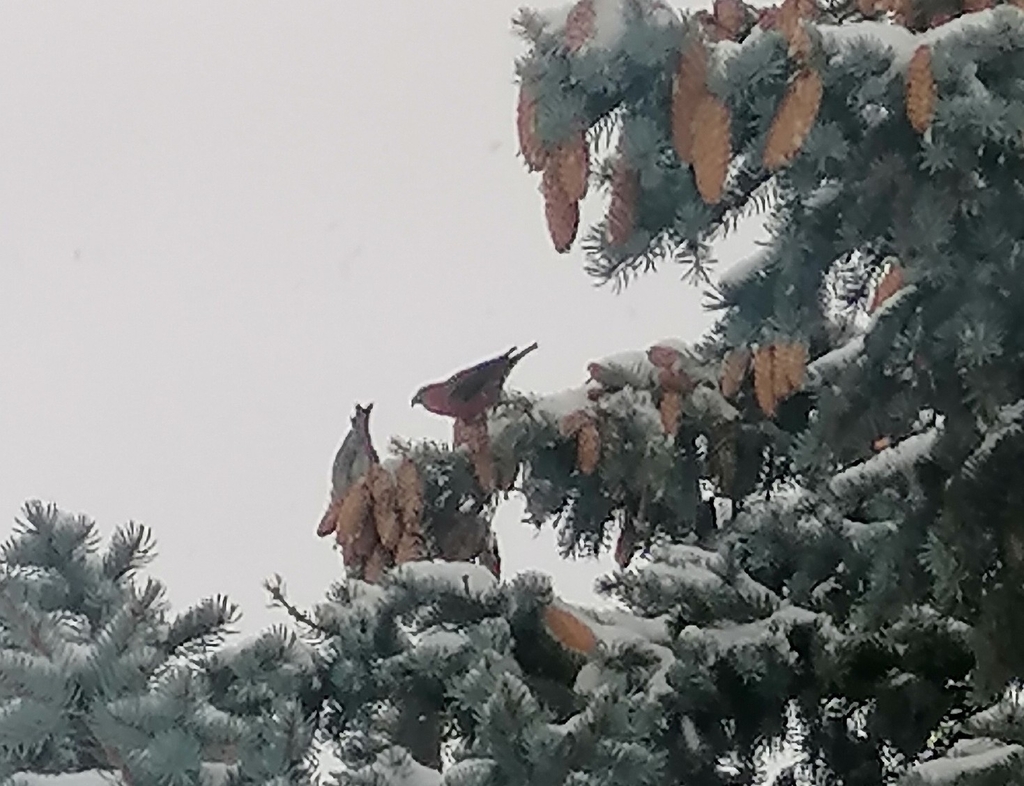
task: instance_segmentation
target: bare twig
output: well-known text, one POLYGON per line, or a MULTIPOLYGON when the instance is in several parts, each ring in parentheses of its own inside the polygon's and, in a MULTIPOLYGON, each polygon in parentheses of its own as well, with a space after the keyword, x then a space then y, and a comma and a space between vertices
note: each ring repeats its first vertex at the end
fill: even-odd
POLYGON ((271 606, 280 606, 296 621, 309 628, 325 635, 332 635, 332 633, 314 620, 307 614, 288 601, 284 593, 284 586, 283 579, 275 573, 273 579, 264 580, 264 587, 272 598, 271 606))

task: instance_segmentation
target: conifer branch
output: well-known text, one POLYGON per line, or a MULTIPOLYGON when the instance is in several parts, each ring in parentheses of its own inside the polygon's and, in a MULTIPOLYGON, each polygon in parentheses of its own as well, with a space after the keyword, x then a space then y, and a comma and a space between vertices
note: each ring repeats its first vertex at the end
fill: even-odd
POLYGON ((297 622, 324 635, 332 635, 331 632, 318 623, 307 614, 288 601, 284 592, 284 583, 281 575, 275 574, 272 579, 265 579, 264 587, 272 599, 270 607, 280 606, 297 622))

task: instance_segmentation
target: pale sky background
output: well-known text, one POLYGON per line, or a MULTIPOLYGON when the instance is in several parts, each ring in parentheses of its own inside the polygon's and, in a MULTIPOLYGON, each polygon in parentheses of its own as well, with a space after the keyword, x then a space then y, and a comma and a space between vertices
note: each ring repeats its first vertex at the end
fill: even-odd
MULTIPOLYGON (((699 291, 679 281, 676 268, 643 278, 621 294, 592 286, 579 251, 559 257, 548 242, 537 179, 515 158, 514 58, 524 50, 509 28, 517 3, 392 0, 287 3, 258 1, 34 3, 0 2, 0 540, 6 540, 24 501, 35 497, 96 519, 105 539, 116 525, 133 519, 154 528, 160 554, 151 571, 167 582, 174 605, 225 592, 245 609, 241 630, 252 632, 284 617, 266 608, 261 581, 275 572, 285 577, 292 600, 311 605, 342 572, 338 555, 313 533, 327 499, 330 465, 355 402, 374 401, 373 435, 380 450, 392 435, 450 439, 450 422, 408 406, 417 387, 516 345, 541 344, 514 372, 509 387, 544 393, 584 382, 587 361, 673 335, 693 340, 710 324, 699 291)), ((569 564, 559 561, 550 528, 538 535, 520 522, 520 505, 509 504, 497 526, 506 574, 534 568, 554 574, 557 591, 569 600, 590 601, 593 579, 610 568, 610 559, 569 564)), ((751 237, 730 239, 720 251, 724 263, 750 250, 751 237)), ((593 197, 587 212, 596 216, 604 205, 593 197)))

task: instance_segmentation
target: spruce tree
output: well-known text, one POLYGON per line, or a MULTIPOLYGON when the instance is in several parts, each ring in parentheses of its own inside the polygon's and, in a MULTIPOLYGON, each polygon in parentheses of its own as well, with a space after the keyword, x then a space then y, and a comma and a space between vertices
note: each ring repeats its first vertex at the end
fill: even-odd
POLYGON ((350 674, 349 653, 382 641, 407 690, 422 691, 425 746, 408 735, 392 676, 378 663, 355 679, 379 716, 337 721, 365 775, 449 783, 754 783, 769 770, 786 781, 868 784, 894 780, 1003 783, 1021 777, 1022 731, 1015 688, 1020 672, 1022 551, 1016 500, 1023 385, 1015 274, 1024 249, 1024 12, 1013 3, 906 0, 824 5, 796 0, 765 10, 720 0, 712 13, 679 14, 656 0, 584 0, 547 13, 523 12, 516 22, 530 49, 519 65, 518 131, 524 160, 539 175, 549 233, 559 252, 575 246, 582 202, 600 188, 607 193, 607 216, 581 235, 589 273, 616 286, 660 266, 679 264, 686 277, 703 284, 721 317, 708 338, 693 346, 671 341, 592 363, 586 387, 550 396, 508 395, 459 447, 397 446, 424 477, 424 550, 442 560, 453 511, 471 510, 488 526, 495 495, 511 488, 524 494, 531 521, 557 526, 566 556, 593 554, 614 543, 622 569, 600 585, 620 606, 616 613, 564 608, 539 579, 525 577, 485 590, 418 587, 400 578, 406 566, 385 575, 370 604, 340 593, 319 611, 331 619, 360 614, 362 644, 344 645, 352 626, 334 632, 330 670, 350 674), (754 256, 716 276, 713 243, 756 214, 770 237, 754 256), (490 665, 466 666, 479 691, 468 691, 457 652, 490 665), (629 765, 626 777, 609 765, 586 766, 604 755, 629 765))
MULTIPOLYGON (((549 13, 522 12, 516 23, 526 40, 516 121, 524 160, 539 175, 548 230, 559 252, 577 247, 581 201, 608 192, 607 215, 579 242, 595 279, 620 285, 659 266, 674 265, 705 288, 721 319, 696 345, 671 339, 591 363, 585 386, 549 395, 507 393, 482 421, 455 424, 453 445, 396 443, 332 504, 330 523, 352 571, 310 614, 290 606, 279 583, 267 587, 301 627, 302 640, 276 629, 236 650, 204 653, 187 674, 194 691, 169 687, 162 668, 121 677, 127 646, 117 609, 148 596, 109 576, 97 584, 107 609, 92 623, 80 576, 105 576, 72 525, 32 524, 49 550, 7 560, 44 569, 30 580, 8 567, 17 603, 2 616, 5 657, 0 745, 7 771, 121 766, 94 752, 109 744, 144 776, 196 778, 208 741, 232 742, 238 782, 303 782, 313 737, 341 762, 328 782, 366 784, 668 784, 744 786, 765 781, 873 786, 881 782, 1000 784, 1020 781, 1024 740, 1019 695, 1024 545, 1019 519, 1017 451, 1024 451, 1024 342, 1015 274, 1024 254, 1024 10, 991 0, 861 0, 854 4, 792 0, 764 10, 719 0, 712 12, 678 13, 657 0, 583 0, 549 13), (620 568, 598 585, 615 607, 596 611, 562 603, 539 574, 501 579, 490 529, 495 509, 509 492, 523 495, 531 523, 557 527, 564 556, 577 558, 613 548, 620 568), (756 215, 770 237, 754 257, 717 275, 713 242, 756 215), (99 668, 97 657, 68 660, 69 643, 113 647, 112 667, 99 668), (159 702, 187 694, 171 724, 159 702), (36 630, 62 642, 51 653, 38 647, 36 630), (127 733, 134 722, 156 731, 147 739, 127 733), (117 714, 126 695, 134 712, 117 714)), ((147 616, 156 642, 201 640, 221 624, 162 624, 147 616)))

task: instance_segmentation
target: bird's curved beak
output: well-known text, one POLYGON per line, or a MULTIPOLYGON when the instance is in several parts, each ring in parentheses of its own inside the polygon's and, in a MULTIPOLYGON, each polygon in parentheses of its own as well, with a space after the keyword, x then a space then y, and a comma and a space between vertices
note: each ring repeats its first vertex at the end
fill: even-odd
POLYGON ((418 391, 411 400, 411 406, 413 407, 423 404, 423 396, 422 391, 418 391))

